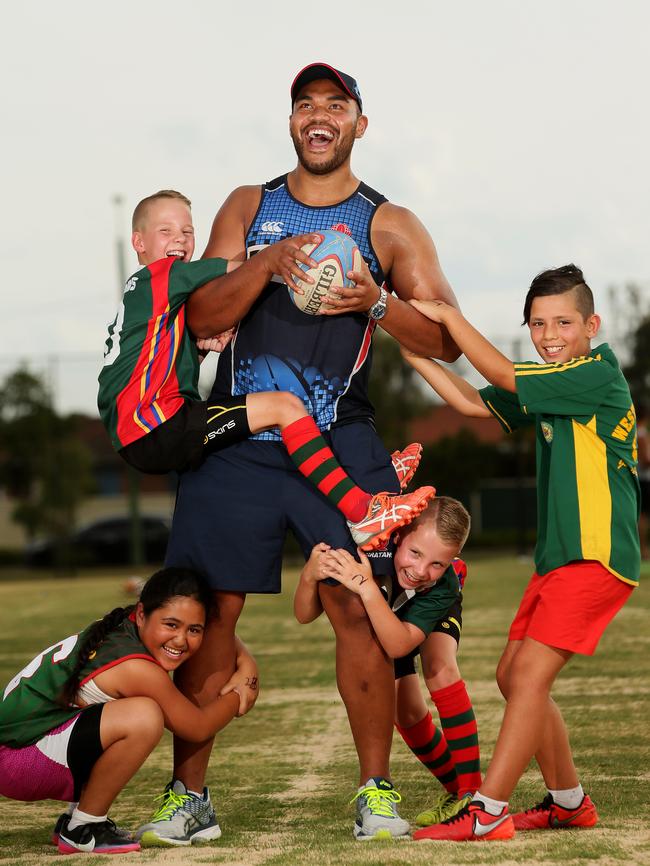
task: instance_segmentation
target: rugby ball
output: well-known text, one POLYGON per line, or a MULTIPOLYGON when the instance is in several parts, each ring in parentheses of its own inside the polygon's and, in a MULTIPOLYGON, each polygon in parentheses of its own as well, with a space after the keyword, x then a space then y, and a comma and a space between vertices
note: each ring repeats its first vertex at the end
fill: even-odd
POLYGON ((322 239, 316 244, 310 243, 303 246, 302 250, 319 264, 311 270, 307 265, 299 264, 300 268, 315 280, 312 284, 302 280, 296 280, 297 284, 305 294, 299 293, 288 287, 291 300, 303 312, 309 315, 320 315, 322 302, 331 286, 350 287, 355 284, 346 277, 347 272, 360 270, 362 258, 359 250, 353 239, 345 233, 333 229, 316 232, 322 239))

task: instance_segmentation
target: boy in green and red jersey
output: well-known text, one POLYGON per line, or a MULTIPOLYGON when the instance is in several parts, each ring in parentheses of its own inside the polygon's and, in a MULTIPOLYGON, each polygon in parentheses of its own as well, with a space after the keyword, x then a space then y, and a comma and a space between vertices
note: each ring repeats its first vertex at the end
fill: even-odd
POLYGON ((600 327, 600 318, 594 313, 593 296, 579 268, 571 265, 540 273, 532 283, 524 305, 524 321, 543 363, 512 363, 465 320, 460 312, 441 302, 412 302, 424 315, 444 325, 475 368, 492 384, 479 391, 432 360, 404 355, 444 399, 464 414, 480 417, 494 416, 508 432, 519 426, 535 425, 537 436, 538 537, 535 555, 536 570, 525 592, 497 670, 497 681, 507 703, 493 757, 482 785, 470 804, 453 818, 414 833, 416 839, 453 840, 508 839, 518 830, 595 826, 599 816, 578 781, 564 721, 549 693, 556 677, 575 652, 591 655, 609 622, 628 599, 639 578, 640 560, 637 521, 640 497, 638 477, 635 412, 628 386, 608 344, 590 349, 600 327), (535 807, 511 816, 508 812, 508 799, 533 755, 538 762, 548 790, 543 800, 535 807))
MULTIPOLYGON (((244 264, 213 258, 190 262, 195 248, 190 200, 174 190, 162 190, 142 200, 134 210, 132 244, 142 268, 127 281, 115 321, 109 327, 102 370, 99 377, 98 408, 104 424, 118 453, 131 465, 143 472, 158 473, 196 468, 208 453, 245 440, 249 435, 271 427, 279 426, 286 449, 297 467, 345 516, 355 542, 370 550, 381 545, 397 527, 411 522, 435 493, 433 487, 424 487, 405 495, 369 494, 358 487, 341 467, 300 398, 288 392, 264 392, 222 398, 217 406, 201 401, 198 389, 199 352, 185 324, 185 304, 194 292, 219 292, 219 280, 266 283, 275 273, 306 278, 297 262, 313 267, 316 263, 299 248, 309 241, 318 243, 320 236, 310 234, 288 238, 265 249, 244 264)), ((402 487, 407 485, 419 461, 421 446, 414 444, 395 456, 394 463, 402 487)), ((201 341, 204 348, 222 350, 231 334, 201 341)))
MULTIPOLYGON (((411 524, 394 535, 394 573, 375 582, 369 560, 362 553, 357 560, 345 549, 334 550, 324 543, 316 545, 301 574, 294 598, 294 613, 299 623, 313 622, 324 610, 318 592, 319 581, 333 577, 361 598, 380 646, 395 663, 395 726, 406 744, 444 788, 433 808, 415 817, 419 827, 455 815, 467 804, 481 783, 478 728, 470 698, 458 667, 457 654, 462 628, 462 591, 467 572, 466 564, 458 558, 470 532, 470 515, 458 500, 437 496, 411 524), (423 678, 440 717, 440 728, 436 727, 423 697, 415 667, 416 656, 421 655, 423 678)), ((394 804, 401 798, 384 777, 373 777, 361 786, 354 800, 358 807, 354 835, 359 840, 405 836, 410 829, 391 807, 375 814, 372 801, 383 788, 394 804)))

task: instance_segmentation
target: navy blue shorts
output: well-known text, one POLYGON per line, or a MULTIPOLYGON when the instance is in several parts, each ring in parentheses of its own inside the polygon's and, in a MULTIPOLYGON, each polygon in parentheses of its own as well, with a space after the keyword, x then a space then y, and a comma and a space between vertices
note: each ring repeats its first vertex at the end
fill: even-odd
MULTIPOLYGON (((213 589, 257 593, 276 593, 281 591, 282 552, 287 531, 293 531, 307 559, 315 543, 322 542, 356 553, 356 548, 342 514, 293 464, 283 444, 269 441, 247 440, 209 455, 197 471, 182 474, 180 481, 166 564, 193 568, 203 574, 213 589)), ((368 492, 399 492, 399 483, 389 455, 370 423, 358 422, 339 427, 324 435, 341 464, 357 485, 368 492)), ((369 554, 377 575, 392 573, 392 547, 369 554)))

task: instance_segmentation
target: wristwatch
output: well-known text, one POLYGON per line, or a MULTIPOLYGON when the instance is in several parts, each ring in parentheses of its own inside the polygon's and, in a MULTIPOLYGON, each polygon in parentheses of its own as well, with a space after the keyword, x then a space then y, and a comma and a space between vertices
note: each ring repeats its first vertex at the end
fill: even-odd
POLYGON ((386 312, 387 292, 385 288, 381 287, 380 290, 380 294, 378 300, 367 310, 367 316, 371 319, 377 321, 383 318, 386 312))

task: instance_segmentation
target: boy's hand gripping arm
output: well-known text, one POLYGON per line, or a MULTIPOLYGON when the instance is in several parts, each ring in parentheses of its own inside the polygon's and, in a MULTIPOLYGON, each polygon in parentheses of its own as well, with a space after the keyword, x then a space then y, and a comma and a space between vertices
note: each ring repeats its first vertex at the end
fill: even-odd
POLYGON ((506 357, 466 320, 458 309, 442 301, 433 301, 411 300, 411 304, 426 317, 443 325, 455 342, 477 371, 483 375, 491 384, 513 393, 516 392, 514 364, 506 357))
POLYGON ((322 563, 323 555, 331 549, 326 543, 319 543, 313 548, 309 559, 304 566, 294 597, 294 614, 298 622, 305 624, 317 619, 323 610, 318 591, 318 581, 328 576, 322 569, 322 563))
POLYGON ((425 640, 425 633, 413 624, 400 621, 390 608, 372 574, 370 562, 361 549, 357 549, 362 562, 358 562, 345 549, 331 550, 323 556, 323 568, 329 577, 333 577, 350 590, 360 596, 377 637, 386 653, 392 658, 401 658, 425 640))

